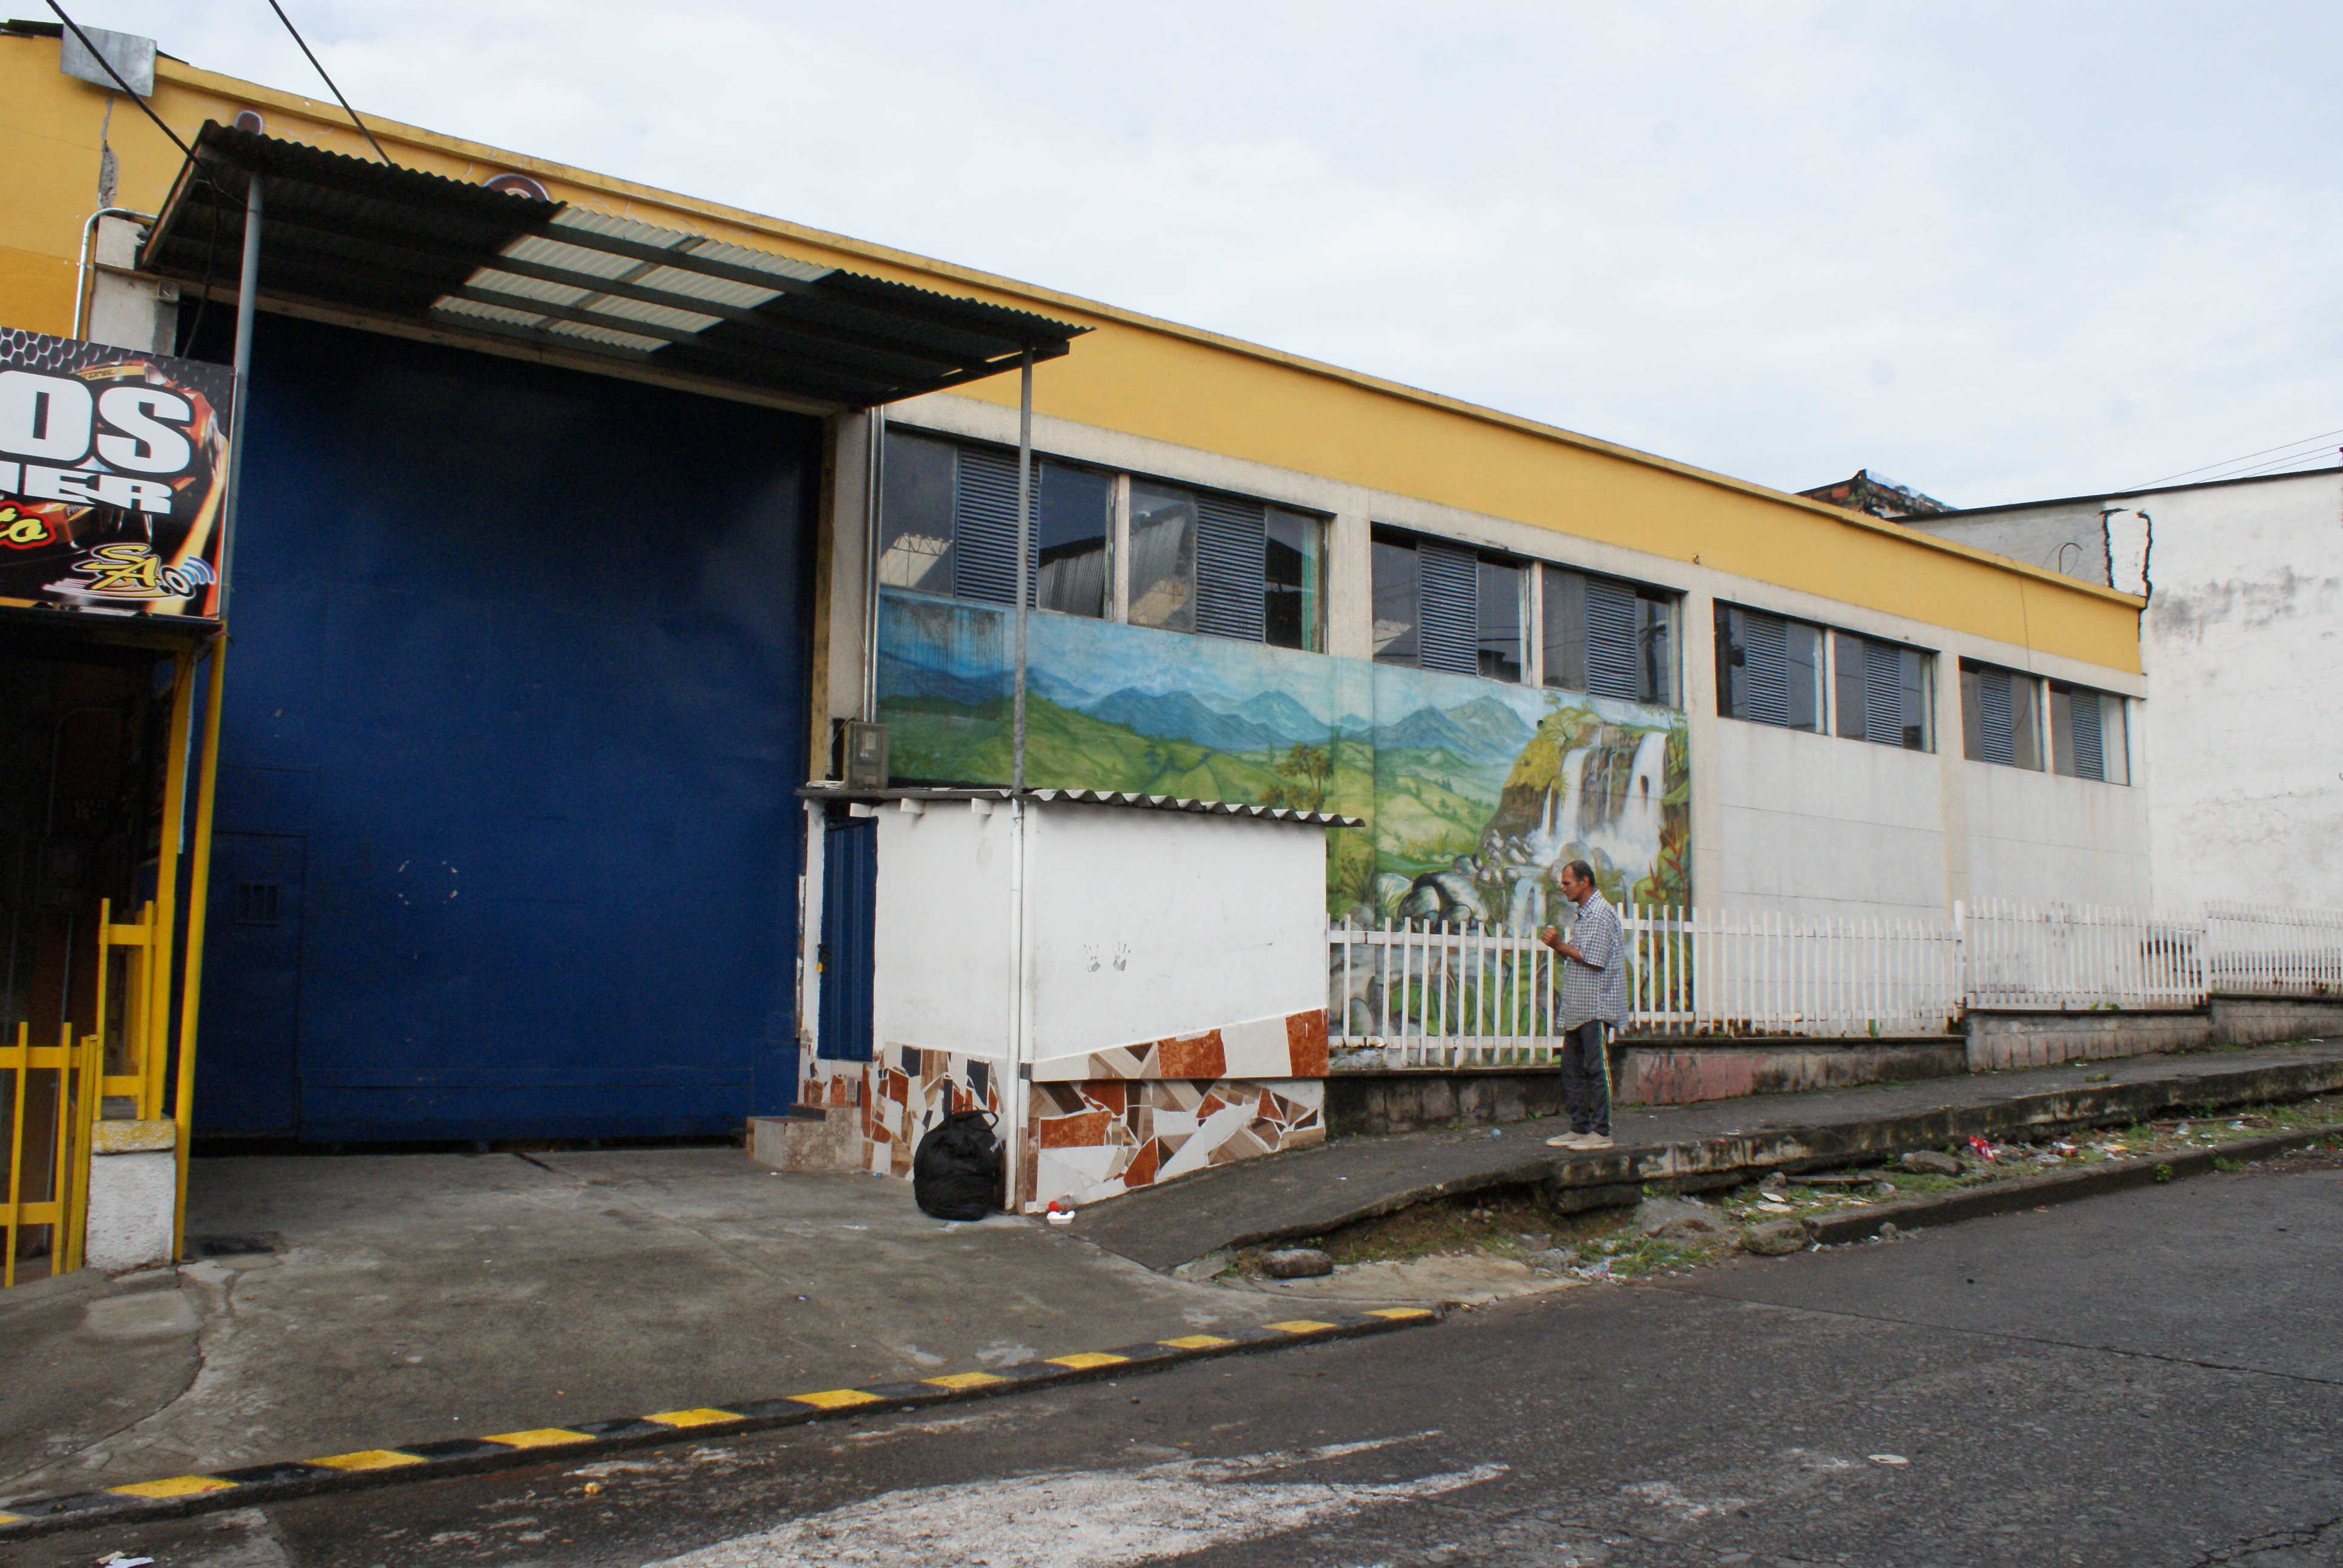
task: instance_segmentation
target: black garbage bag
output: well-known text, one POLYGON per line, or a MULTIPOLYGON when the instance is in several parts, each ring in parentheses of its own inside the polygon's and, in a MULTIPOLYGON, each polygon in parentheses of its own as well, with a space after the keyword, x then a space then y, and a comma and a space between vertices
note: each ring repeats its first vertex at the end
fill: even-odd
POLYGON ((1003 1168, 1003 1150, 993 1131, 994 1118, 987 1111, 970 1110, 953 1112, 924 1135, 916 1149, 913 1163, 914 1197, 919 1209, 930 1215, 947 1221, 978 1221, 1000 1207, 1003 1168))

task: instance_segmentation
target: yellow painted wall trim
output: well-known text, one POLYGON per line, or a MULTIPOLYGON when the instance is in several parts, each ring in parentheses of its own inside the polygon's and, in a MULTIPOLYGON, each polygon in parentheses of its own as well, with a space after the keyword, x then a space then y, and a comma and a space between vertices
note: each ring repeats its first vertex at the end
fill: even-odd
MULTIPOLYGON (((1036 406, 1043 414, 1631 548, 2112 668, 2137 671, 2137 598, 1964 545, 1498 410, 995 275, 391 121, 369 118, 368 125, 400 163, 468 181, 507 171, 528 173, 574 205, 1053 316, 1098 329, 1036 374, 1036 406)), ((72 249, 94 197, 76 187, 94 177, 97 126, 107 94, 56 73, 53 40, 0 38, 0 78, 17 107, 13 127, 0 127, 0 156, 20 217, 13 255, 0 270, 0 321, 62 332, 71 314, 72 249)), ((336 105, 159 59, 155 108, 183 135, 249 106, 265 115, 270 133, 359 156, 372 156, 336 105)), ((181 160, 150 124, 117 112, 110 136, 122 164, 122 202, 150 208, 161 200, 181 160)), ((958 395, 997 405, 1014 398, 1013 381, 964 387, 958 395)))
MULTIPOLYGON (((734 207, 379 118, 368 118, 378 138, 464 160, 467 177, 510 170, 597 195, 645 203, 666 214, 713 219, 766 237, 809 245, 933 278, 948 278, 999 297, 997 301, 1074 317, 1083 326, 1119 324, 1158 333, 1528 433, 1554 442, 1650 467, 1820 516, 1840 525, 1891 537, 1903 543, 1976 560, 2137 610, 2144 599, 1812 499, 1432 391, 1053 289, 734 207)), ((320 128, 347 132, 337 106, 202 70, 182 63, 157 59, 157 80, 182 81, 193 87, 328 122, 320 128)), ((644 221, 668 221, 593 202, 586 202, 644 221)), ((960 395, 981 395, 977 387, 963 387, 960 395)))

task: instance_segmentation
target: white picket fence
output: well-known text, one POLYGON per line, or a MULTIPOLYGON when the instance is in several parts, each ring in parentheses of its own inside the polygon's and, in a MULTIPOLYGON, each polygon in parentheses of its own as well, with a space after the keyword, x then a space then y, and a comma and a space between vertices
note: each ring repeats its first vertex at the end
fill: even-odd
POLYGON ((2328 995, 2343 993, 2343 910, 2217 903, 2207 905, 2198 962, 2207 991, 2250 995, 2328 995))
POLYGON ((2141 1010, 2197 1006, 2207 995, 2198 960, 2206 929, 2200 920, 2149 916, 2134 910, 2090 906, 2036 906, 1986 900, 1967 910, 1955 909, 1964 954, 1966 1003, 1976 1008, 2068 1010, 2105 1007, 2141 1010))
MULTIPOLYGON (((2343 995, 2343 912, 2213 904, 2201 917, 2174 917, 2087 906, 2037 906, 1995 900, 1955 909, 1953 920, 1819 919, 1652 906, 1621 909, 1629 950, 1630 1030, 1656 1036, 1913 1037, 1952 1033, 1967 1010, 2177 1010, 2202 1005, 2210 994, 2343 995)), ((1494 927, 1403 921, 1369 928, 1342 923, 1329 928, 1330 1042, 1335 1049, 1379 1048, 1392 1068, 1546 1062, 1558 1040, 1556 957, 1531 936, 1494 927)))

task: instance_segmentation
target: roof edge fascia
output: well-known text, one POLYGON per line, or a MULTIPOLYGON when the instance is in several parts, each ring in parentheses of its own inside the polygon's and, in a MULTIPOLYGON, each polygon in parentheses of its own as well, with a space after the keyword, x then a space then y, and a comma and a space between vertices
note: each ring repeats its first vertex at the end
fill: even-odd
MULTIPOLYGON (((1427 407, 1822 517, 1845 527, 1885 536, 2035 579, 2042 584, 2137 609, 2147 602, 2140 598, 1781 490, 1409 385, 1049 288, 718 203, 382 118, 366 122, 374 135, 518 172, 549 177, 674 211, 711 218, 780 239, 814 245, 1072 313, 1179 338, 1427 407)), ((156 75, 175 84, 331 122, 345 118, 338 106, 169 59, 157 55, 156 75)))

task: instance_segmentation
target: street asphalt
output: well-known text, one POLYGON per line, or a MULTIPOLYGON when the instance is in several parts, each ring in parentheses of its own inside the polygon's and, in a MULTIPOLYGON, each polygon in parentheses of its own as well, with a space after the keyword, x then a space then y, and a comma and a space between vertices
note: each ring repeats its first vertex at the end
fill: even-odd
POLYGON ((1315 1345, 924 1415, 900 1414, 373 1491, 16 1543, 7 1561, 32 1568, 92 1563, 116 1550, 171 1568, 365 1568, 613 1565, 1070 1568, 1164 1561, 1250 1568, 1755 1564, 2078 1564, 2128 1568, 2304 1568, 2343 1558, 2343 1161, 2304 1155, 2247 1170, 1876 1242, 1492 1305, 1403 1335, 1315 1345))

